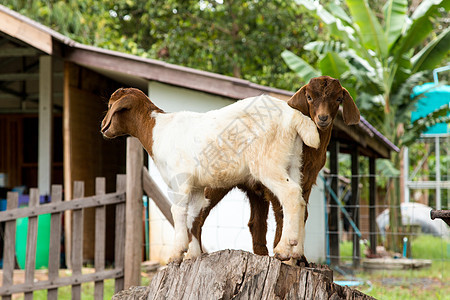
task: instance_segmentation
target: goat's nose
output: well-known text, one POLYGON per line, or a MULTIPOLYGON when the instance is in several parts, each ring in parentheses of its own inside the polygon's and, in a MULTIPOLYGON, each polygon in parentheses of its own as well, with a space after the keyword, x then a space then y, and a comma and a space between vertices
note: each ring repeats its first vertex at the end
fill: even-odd
POLYGON ((327 121, 328 117, 328 115, 319 115, 318 117, 322 122, 327 121))

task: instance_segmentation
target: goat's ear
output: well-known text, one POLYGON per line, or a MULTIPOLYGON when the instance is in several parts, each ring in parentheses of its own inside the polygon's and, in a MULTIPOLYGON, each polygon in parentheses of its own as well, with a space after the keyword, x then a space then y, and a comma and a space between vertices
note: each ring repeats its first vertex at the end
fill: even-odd
POLYGON ((113 114, 119 111, 125 110, 127 109, 131 109, 133 104, 133 100, 132 97, 126 96, 124 96, 112 104, 114 105, 110 108, 110 113, 113 114))
POLYGON ((119 111, 125 110, 126 109, 130 109, 132 105, 132 100, 130 97, 124 96, 112 104, 111 108, 108 111, 103 122, 103 125, 107 125, 110 124, 113 115, 119 111))
POLYGON ((292 96, 287 102, 289 106, 302 112, 304 115, 309 116, 309 106, 307 102, 306 93, 306 85, 305 85, 292 96))
POLYGON ((359 123, 360 119, 360 113, 354 101, 348 91, 344 88, 343 89, 343 119, 346 125, 355 125, 359 123))

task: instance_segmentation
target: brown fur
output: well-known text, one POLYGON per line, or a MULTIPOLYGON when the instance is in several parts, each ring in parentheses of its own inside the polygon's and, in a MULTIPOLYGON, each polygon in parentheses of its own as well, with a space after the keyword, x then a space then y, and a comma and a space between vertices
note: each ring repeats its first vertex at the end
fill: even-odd
MULTIPOLYGON (((288 104, 311 118, 319 129, 320 139, 320 145, 317 150, 304 145, 302 156, 302 183, 303 197, 308 204, 312 187, 316 180, 319 172, 325 164, 327 147, 330 141, 333 123, 341 103, 343 104, 343 120, 348 125, 353 125, 359 123, 360 113, 347 90, 341 86, 338 80, 327 76, 322 76, 312 79, 289 99, 288 104)), ((267 255, 268 251, 266 244, 267 222, 269 203, 272 202, 276 223, 276 232, 274 242, 274 248, 278 243, 281 237, 283 218, 282 208, 277 198, 266 188, 262 184, 258 183, 251 186, 247 185, 238 185, 240 189, 246 193, 249 199, 251 210, 250 220, 248 224, 252 237, 254 254, 267 255)), ((204 195, 211 201, 209 206, 203 209, 194 222, 192 233, 201 242, 201 229, 210 211, 231 189, 211 189, 207 188, 204 195)), ((305 223, 308 216, 306 208, 305 223)), ((306 263, 306 257, 301 259, 306 263)))
POLYGON ((153 111, 162 113, 163 111, 154 105, 143 92, 138 89, 132 88, 120 88, 112 94, 108 103, 108 111, 102 122, 101 132, 105 138, 112 138, 117 136, 129 134, 138 138, 151 157, 153 155, 152 151, 153 139, 153 129, 155 125, 155 120, 150 116, 153 111), (142 114, 135 114, 129 113, 132 104, 136 108, 137 111, 146 111, 148 118, 144 118, 142 114), (112 119, 118 116, 120 113, 121 117, 117 118, 117 122, 112 122, 112 119), (137 124, 143 124, 144 130, 141 128, 136 128, 137 124), (138 118, 142 118, 142 120, 137 120, 138 118))

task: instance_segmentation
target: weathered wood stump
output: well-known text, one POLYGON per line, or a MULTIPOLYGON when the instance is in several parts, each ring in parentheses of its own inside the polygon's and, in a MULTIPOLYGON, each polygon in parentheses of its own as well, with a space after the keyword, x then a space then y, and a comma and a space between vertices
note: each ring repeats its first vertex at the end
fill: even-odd
POLYGON ((314 268, 304 268, 289 266, 272 257, 255 255, 249 252, 234 250, 223 250, 191 260, 184 261, 181 265, 171 264, 157 273, 148 287, 132 287, 115 295, 112 299, 233 299, 359 299, 375 299, 355 290, 332 283, 332 271, 326 266, 318 266, 314 268))

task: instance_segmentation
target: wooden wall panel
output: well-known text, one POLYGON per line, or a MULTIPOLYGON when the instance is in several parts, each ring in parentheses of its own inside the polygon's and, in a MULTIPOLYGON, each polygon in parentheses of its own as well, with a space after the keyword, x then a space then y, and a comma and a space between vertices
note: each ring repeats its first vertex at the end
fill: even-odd
MULTIPOLYGON (((105 141, 100 133, 100 124, 106 110, 108 97, 120 85, 109 79, 88 69, 67 62, 65 66, 64 139, 64 160, 65 186, 68 187, 74 181, 85 181, 85 195, 89 196, 95 194, 94 177, 106 177, 106 191, 114 191, 116 174, 125 172, 125 140, 105 141)), ((83 251, 85 261, 90 261, 94 259, 95 229, 95 210, 86 210, 84 214, 84 247, 83 251)), ((114 231, 109 232, 108 228, 114 228, 114 210, 107 209, 107 223, 107 238, 106 255, 107 259, 113 259, 114 231)), ((65 197, 71 200, 71 188, 66 188, 65 197)))

